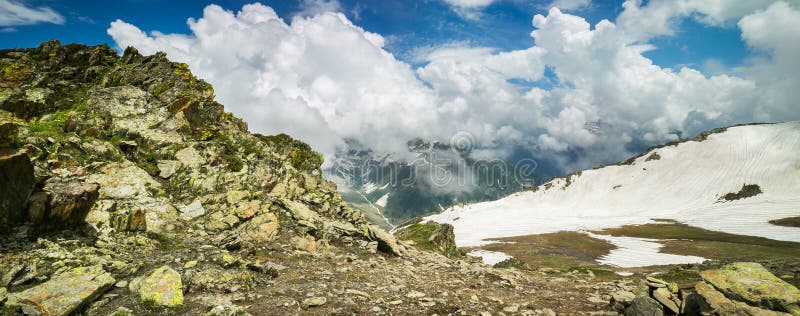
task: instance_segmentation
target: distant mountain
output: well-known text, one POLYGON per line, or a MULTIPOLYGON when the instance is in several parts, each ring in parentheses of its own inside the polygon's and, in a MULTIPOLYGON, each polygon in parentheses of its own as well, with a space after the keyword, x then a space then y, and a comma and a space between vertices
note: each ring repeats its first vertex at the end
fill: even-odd
POLYGON ((421 139, 414 139, 407 143, 408 151, 414 159, 400 159, 390 154, 376 152, 354 141, 348 141, 348 149, 340 151, 331 166, 324 170, 326 178, 333 179, 338 185, 345 201, 366 213, 371 220, 389 228, 397 224, 413 218, 443 210, 454 205, 490 200, 499 198, 533 184, 533 172, 536 167, 535 162, 523 163, 499 160, 480 160, 473 158, 470 152, 451 145, 438 142, 428 142, 421 139))

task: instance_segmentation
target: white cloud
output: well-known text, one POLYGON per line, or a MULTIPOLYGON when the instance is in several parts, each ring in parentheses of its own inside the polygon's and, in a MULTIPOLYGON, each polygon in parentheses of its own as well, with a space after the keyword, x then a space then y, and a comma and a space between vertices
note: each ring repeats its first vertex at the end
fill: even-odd
POLYGON ((169 58, 190 64, 196 74, 214 84, 219 100, 231 110, 247 120, 253 130, 263 133, 287 132, 307 141, 329 156, 345 137, 353 137, 379 150, 399 151, 411 137, 413 131, 421 137, 432 136, 440 119, 436 111, 435 94, 418 81, 410 67, 382 49, 384 41, 380 35, 367 32, 352 24, 343 14, 327 13, 307 18, 295 18, 291 24, 284 23, 271 8, 259 4, 245 5, 237 14, 214 5, 206 7, 202 18, 188 20, 192 35, 147 34, 130 24, 117 20, 107 31, 121 47, 132 45, 144 53, 167 51, 169 58))
POLYGON ((497 0, 444 0, 444 2, 451 6, 451 8, 454 12, 460 16, 465 19, 472 20, 476 20, 480 18, 482 9, 496 1, 497 0))
POLYGON ((556 7, 562 10, 566 10, 566 11, 582 9, 587 7, 591 4, 591 0, 554 0, 549 7, 556 7))
POLYGON ((6 0, 0 0, 0 26, 9 26, 30 25, 42 23, 64 24, 64 17, 50 8, 46 7, 33 8, 16 1, 6 0))
POLYGON ((196 74, 214 84, 221 103, 246 120, 254 131, 265 133, 285 132, 303 139, 330 157, 345 138, 355 138, 375 150, 403 153, 406 140, 418 137, 447 141, 458 130, 471 133, 483 156, 501 155, 513 146, 524 146, 555 157, 568 150, 587 153, 567 168, 585 167, 626 157, 631 141, 664 142, 724 124, 800 119, 796 104, 800 82, 798 35, 800 12, 794 4, 779 2, 744 9, 730 1, 671 1, 651 0, 645 7, 635 0, 626 2, 624 12, 613 22, 605 20, 591 26, 585 19, 555 9, 533 18, 535 47, 505 52, 460 42, 434 47, 423 47, 413 52, 413 61, 425 64, 416 70, 398 60, 384 49, 385 38, 354 25, 343 14, 323 13, 309 17, 297 17, 286 25, 271 8, 257 4, 244 6, 237 14, 212 5, 205 9, 202 18, 189 20, 191 35, 147 33, 124 21, 114 21, 108 31, 120 47, 133 45, 146 54, 164 50, 171 59, 188 63, 196 74), (720 73, 707 74, 689 67, 675 69, 661 68, 641 54, 655 48, 647 42, 653 37, 672 34, 680 18, 696 18, 704 23, 725 24, 738 19, 743 38, 759 55, 733 75, 720 73), (515 79, 537 84, 554 79, 543 76, 547 67, 557 76, 552 88, 513 84, 515 79))
POLYGON ((443 0, 448 4, 452 6, 463 8, 482 8, 488 6, 496 0, 443 0))
POLYGON ((300 11, 296 14, 305 17, 312 16, 328 12, 342 12, 342 6, 338 0, 303 0, 299 3, 299 7, 300 11))

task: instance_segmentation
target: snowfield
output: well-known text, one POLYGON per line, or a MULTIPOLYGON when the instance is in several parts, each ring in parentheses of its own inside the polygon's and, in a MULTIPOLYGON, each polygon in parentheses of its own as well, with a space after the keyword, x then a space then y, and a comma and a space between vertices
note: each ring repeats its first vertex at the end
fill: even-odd
MULTIPOLYGON (((425 219, 455 226, 456 241, 459 246, 472 247, 489 243, 486 239, 567 231, 591 231, 631 224, 653 223, 653 219, 671 219, 697 227, 737 234, 800 242, 800 229, 770 225, 769 220, 800 215, 800 122, 732 127, 723 132, 709 135, 705 141, 690 141, 651 150, 627 165, 613 165, 554 180, 531 191, 520 192, 499 200, 449 208, 443 212, 425 219), (738 192, 744 184, 757 184, 764 193, 749 198, 732 201, 721 199, 725 194, 738 192)), ((659 244, 652 240, 601 236, 619 247, 599 261, 606 264, 624 267, 696 262, 702 258, 687 256, 658 255, 659 244)))

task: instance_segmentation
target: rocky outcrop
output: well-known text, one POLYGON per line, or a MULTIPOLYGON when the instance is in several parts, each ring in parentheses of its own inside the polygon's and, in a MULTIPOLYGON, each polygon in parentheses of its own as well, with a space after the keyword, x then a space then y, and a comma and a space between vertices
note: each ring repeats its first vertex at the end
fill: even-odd
POLYGON ((704 280, 725 295, 733 300, 741 301, 751 305, 771 310, 785 311, 800 315, 800 290, 788 283, 775 276, 758 263, 734 263, 717 270, 702 271, 701 275, 704 280))
POLYGON ((416 247, 426 250, 437 252, 449 258, 457 258, 465 256, 459 250, 455 243, 455 237, 452 224, 441 224, 431 221, 424 223, 415 223, 402 228, 395 232, 395 236, 399 239, 409 241, 416 247))
POLYGON ((100 266, 89 266, 76 268, 54 276, 51 280, 19 293, 11 294, 7 305, 10 309, 19 311, 29 315, 49 315, 53 316, 70 315, 92 302, 107 290, 116 280, 100 266))
POLYGON ((27 219, 27 214, 26 210, 29 198, 34 189, 35 182, 33 166, 25 150, 15 150, 7 148, 0 148, 0 183, 6 184, 0 192, 0 228, 6 226, 23 224, 27 219))
POLYGON ((658 303, 661 309, 675 315, 761 315, 765 316, 780 315, 800 315, 800 290, 775 276, 758 263, 732 263, 721 268, 702 271, 700 274, 703 280, 690 287, 681 286, 652 277, 647 277, 647 284, 650 289, 649 293, 653 300, 658 303))

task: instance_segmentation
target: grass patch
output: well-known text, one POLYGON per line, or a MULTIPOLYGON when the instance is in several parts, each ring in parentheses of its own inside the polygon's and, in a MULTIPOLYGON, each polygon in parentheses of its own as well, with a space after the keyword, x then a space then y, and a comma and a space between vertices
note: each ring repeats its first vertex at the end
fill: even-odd
POLYGON ((535 235, 510 237, 491 240, 498 242, 479 247, 486 250, 503 252, 511 256, 533 268, 547 267, 566 271, 580 266, 594 265, 596 259, 610 252, 615 247, 608 242, 592 238, 583 233, 563 231, 554 233, 535 235))
POLYGON ((668 282, 673 283, 680 285, 695 283, 703 280, 698 271, 692 270, 676 269, 669 272, 657 275, 658 278, 668 282))
POLYGON ((800 227, 800 216, 796 216, 798 217, 791 217, 773 220, 769 221, 769 223, 775 225, 779 226, 794 227, 800 227))
POLYGON ((659 224, 629 225, 600 231, 596 233, 617 236, 660 239, 671 239, 664 242, 664 246, 661 251, 665 253, 700 256, 711 259, 735 261, 780 260, 800 260, 800 243, 774 240, 761 237, 739 235, 703 229, 683 224, 671 223, 659 224))
POLYGON ((410 240, 414 242, 416 247, 428 250, 436 250, 436 245, 429 240, 430 237, 439 225, 435 221, 422 224, 418 223, 409 226, 397 233, 397 238, 405 240, 410 240))

